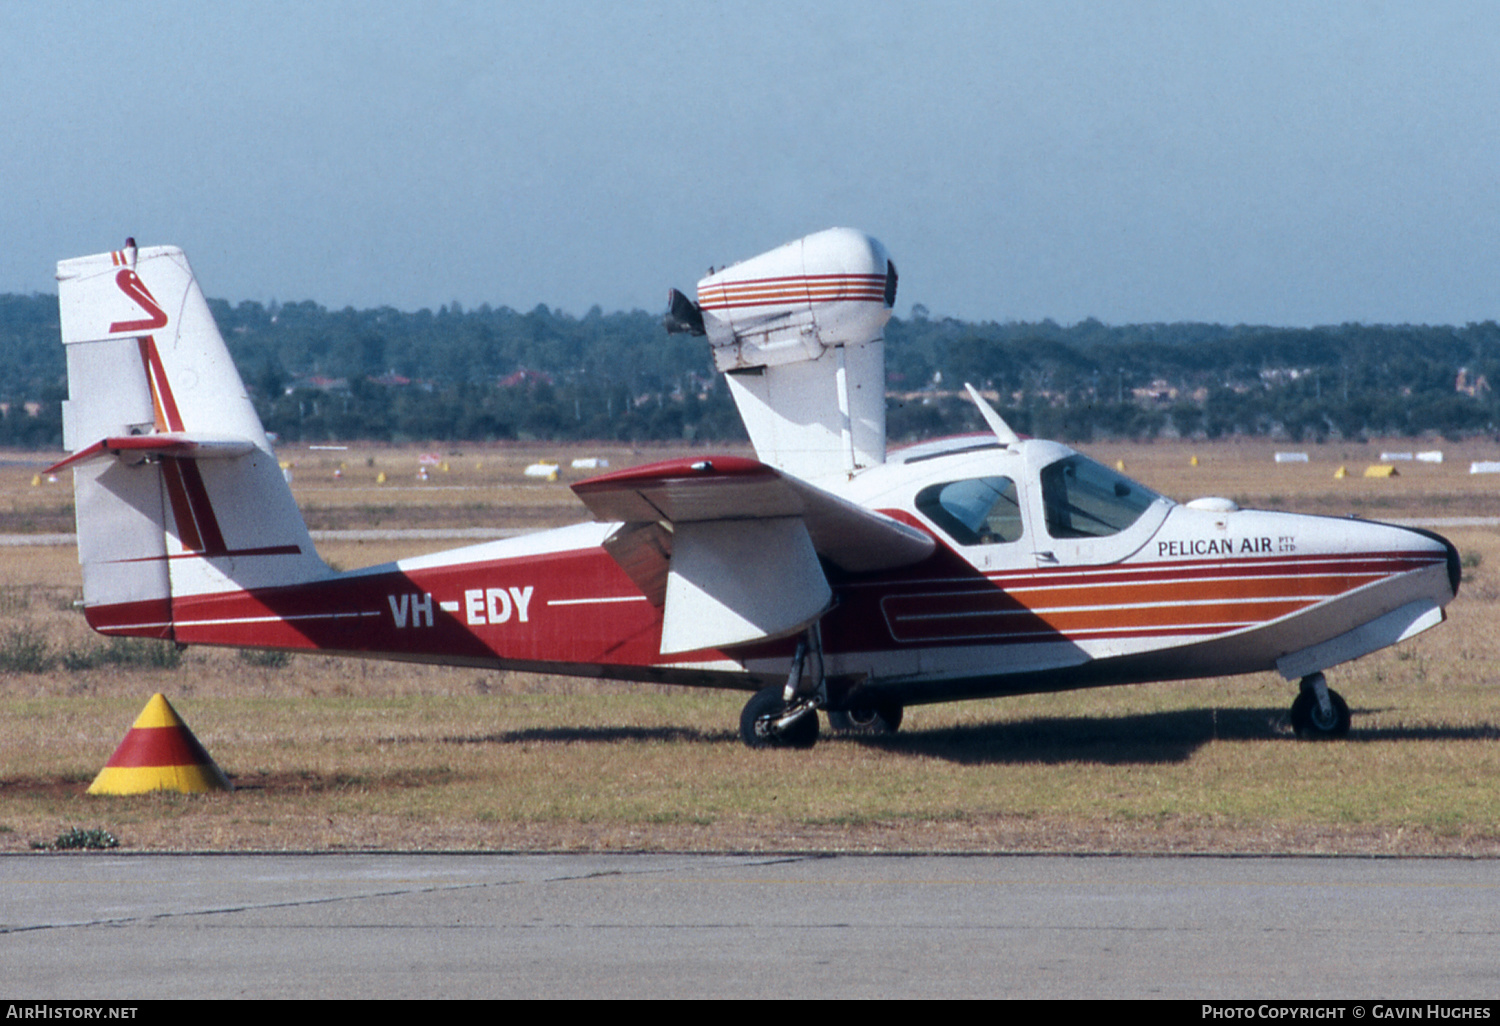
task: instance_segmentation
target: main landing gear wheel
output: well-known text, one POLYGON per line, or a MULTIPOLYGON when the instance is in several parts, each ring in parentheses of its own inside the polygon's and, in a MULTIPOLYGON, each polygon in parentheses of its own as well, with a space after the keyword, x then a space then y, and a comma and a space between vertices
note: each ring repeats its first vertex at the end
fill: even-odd
POLYGON ((897 704, 884 704, 877 706, 862 706, 840 711, 830 711, 828 715, 830 726, 837 732, 864 735, 889 735, 898 731, 903 719, 904 708, 897 704))
POLYGON ((783 686, 775 685, 757 692, 744 707, 740 719, 741 738, 747 746, 753 748, 770 748, 777 747, 806 749, 814 746, 818 738, 819 728, 816 706, 805 702, 797 702, 790 706, 785 702, 783 686), (786 719, 794 713, 796 718, 786 719))
POLYGON ((1304 740, 1321 740, 1342 738, 1348 734, 1351 724, 1351 715, 1344 699, 1336 692, 1328 688, 1322 672, 1305 677, 1301 684, 1302 689, 1291 707, 1290 718, 1292 727, 1297 737, 1304 740))

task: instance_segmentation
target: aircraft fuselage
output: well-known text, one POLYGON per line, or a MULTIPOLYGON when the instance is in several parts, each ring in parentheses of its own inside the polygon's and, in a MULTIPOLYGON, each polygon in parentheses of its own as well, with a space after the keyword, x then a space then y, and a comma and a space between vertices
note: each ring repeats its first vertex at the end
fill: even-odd
MULTIPOLYGON (((825 670, 834 704, 856 698, 914 704, 960 698, 1282 669, 1296 677, 1351 659, 1436 623, 1456 589, 1457 555, 1446 541, 1422 532, 1363 521, 1238 509, 1223 500, 1180 506, 1090 461, 1067 465, 1098 479, 1068 482, 1069 496, 1049 494, 1046 474, 1078 454, 1056 443, 1033 441, 1009 448, 969 441, 979 448, 903 458, 824 487, 932 535, 938 544, 930 557, 908 566, 859 574, 829 570, 834 606, 820 621, 825 670)), ((87 609, 90 624, 106 633, 157 636, 188 644, 276 647, 447 664, 540 670, 611 678, 754 689, 782 680, 796 641, 790 637, 727 649, 661 654, 662 612, 603 546, 617 524, 589 523, 398 562, 286 588, 239 589, 87 609)))

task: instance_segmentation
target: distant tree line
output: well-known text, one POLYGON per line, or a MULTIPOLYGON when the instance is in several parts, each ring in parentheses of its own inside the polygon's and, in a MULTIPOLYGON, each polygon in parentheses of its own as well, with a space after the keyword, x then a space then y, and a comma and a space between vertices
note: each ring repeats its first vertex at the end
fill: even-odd
MULTIPOLYGON (((1461 327, 1349 324, 1302 329, 1187 323, 1108 326, 1091 319, 1066 328, 1052 322, 995 324, 929 320, 919 315, 890 325, 891 375, 911 381, 972 382, 1000 393, 1003 411, 1019 431, 1078 441, 1109 437, 1152 438, 1163 434, 1213 438, 1239 434, 1314 441, 1437 433, 1449 438, 1495 433, 1500 422, 1500 402, 1490 384, 1500 385, 1500 327, 1493 320, 1461 327)), ((892 411, 893 431, 914 434, 917 421, 927 421, 923 432, 945 431, 949 404, 927 404, 929 411, 892 411)))
MULTIPOLYGON (((1437 433, 1450 437, 1496 432, 1500 419, 1500 327, 1492 321, 1460 327, 1344 325, 1301 329, 1185 323, 1108 326, 1092 319, 1067 327, 1051 322, 969 322, 931 317, 918 305, 909 318, 893 318, 886 333, 891 438, 898 441, 981 428, 961 391, 966 380, 998 395, 1001 412, 1022 432, 1076 441, 1123 437, 1259 435, 1311 440, 1437 433)), ((525 314, 506 308, 328 310, 314 303, 213 302, 210 306, 268 429, 289 440, 473 441, 515 439, 723 440, 745 436, 703 338, 664 333, 658 314, 590 311, 580 318, 539 306, 525 314)), ((61 440, 60 401, 67 394, 55 296, 0 296, 0 445, 56 449, 61 440)))

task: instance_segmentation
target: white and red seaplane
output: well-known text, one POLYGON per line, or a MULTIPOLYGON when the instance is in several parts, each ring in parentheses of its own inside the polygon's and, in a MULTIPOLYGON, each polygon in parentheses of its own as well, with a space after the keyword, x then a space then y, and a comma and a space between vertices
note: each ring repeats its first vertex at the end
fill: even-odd
POLYGON ((59 263, 60 309, 71 396, 64 409, 66 465, 73 468, 87 621, 99 632, 195 644, 306 651, 754 691, 740 720, 750 746, 811 746, 822 709, 837 730, 895 731, 906 706, 981 697, 1276 670, 1302 685, 1290 715, 1299 736, 1339 736, 1350 728, 1349 710, 1322 672, 1436 626, 1459 585, 1455 547, 1429 532, 1352 520, 1241 509, 1225 498, 1178 504, 1056 442, 1022 439, 971 389, 991 433, 886 452, 883 331, 895 300, 896 272, 881 244, 854 230, 820 232, 705 277, 693 302, 674 290, 667 328, 706 334, 759 457, 687 457, 605 474, 573 486, 598 521, 342 573, 321 561, 183 252, 173 247, 127 248, 59 263))

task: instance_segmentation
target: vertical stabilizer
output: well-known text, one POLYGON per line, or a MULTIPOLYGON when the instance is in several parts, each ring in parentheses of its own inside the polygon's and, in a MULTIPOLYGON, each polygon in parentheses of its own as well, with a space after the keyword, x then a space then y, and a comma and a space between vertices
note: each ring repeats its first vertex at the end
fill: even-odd
POLYGON ((830 229, 803 238, 713 274, 698 283, 698 303, 719 371, 723 371, 760 460, 802 478, 816 478, 885 462, 885 382, 883 330, 894 302, 897 274, 883 246, 873 238, 851 229, 830 229))
POLYGON ((326 576, 267 438, 182 250, 172 247, 135 248, 132 241, 123 250, 59 262, 58 273, 62 336, 67 358, 70 397, 64 404, 64 443, 75 472, 75 503, 87 610, 91 624, 104 631, 172 637, 173 607, 185 597, 299 582, 326 576))

